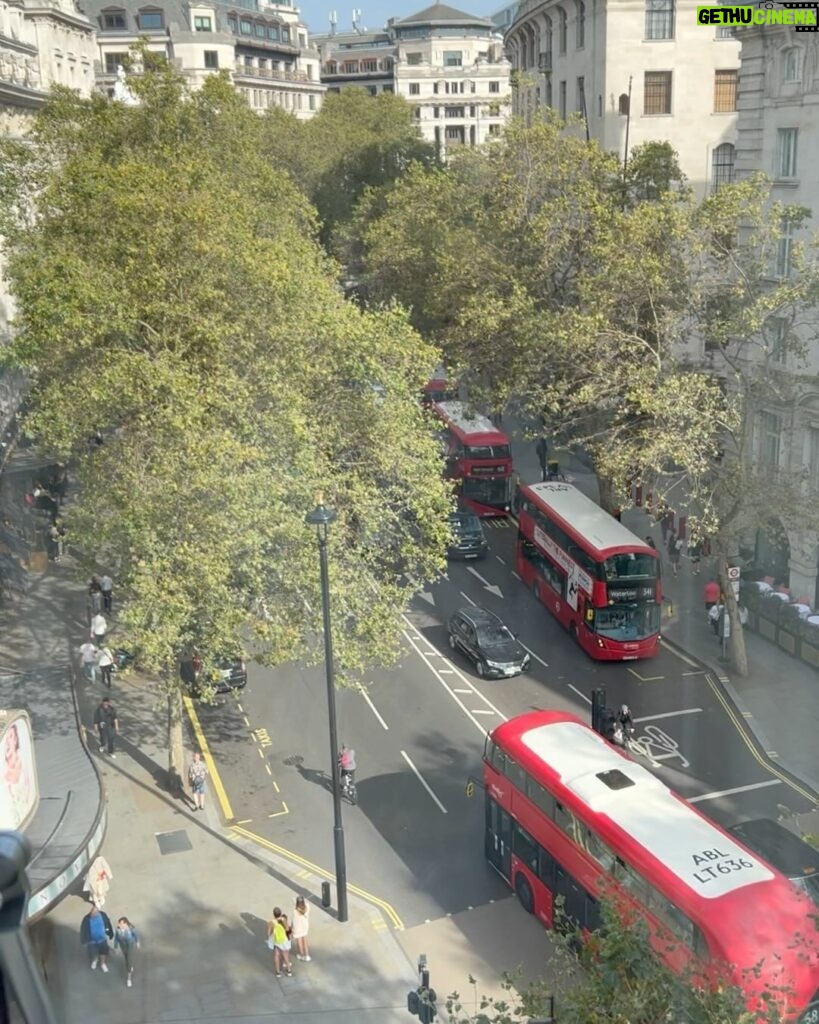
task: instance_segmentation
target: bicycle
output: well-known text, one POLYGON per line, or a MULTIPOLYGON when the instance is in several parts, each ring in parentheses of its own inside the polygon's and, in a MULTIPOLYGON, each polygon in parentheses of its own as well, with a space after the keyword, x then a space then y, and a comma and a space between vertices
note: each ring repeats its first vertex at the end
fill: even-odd
POLYGON ((351 805, 355 806, 357 803, 357 790, 354 778, 354 773, 341 770, 341 795, 346 798, 351 805))

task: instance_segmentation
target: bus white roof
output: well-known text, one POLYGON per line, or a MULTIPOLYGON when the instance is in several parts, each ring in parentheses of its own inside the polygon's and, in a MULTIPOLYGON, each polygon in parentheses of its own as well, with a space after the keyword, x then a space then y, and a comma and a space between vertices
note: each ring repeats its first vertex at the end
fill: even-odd
POLYGON ((587 539, 589 543, 602 550, 624 546, 631 547, 639 546, 647 551, 653 551, 647 544, 595 502, 572 485, 560 482, 545 482, 536 484, 528 485, 528 489, 544 502, 559 516, 587 539))
POLYGON ((723 896, 748 885, 773 879, 774 875, 768 868, 673 793, 645 768, 624 758, 588 727, 574 722, 561 721, 535 727, 522 734, 519 741, 557 774, 564 785, 595 814, 604 815, 701 898, 710 899, 723 896), (600 774, 616 769, 634 784, 614 790, 600 778, 600 774))
POLYGON ((455 400, 448 400, 436 403, 436 406, 453 425, 466 433, 473 434, 496 434, 500 433, 497 428, 488 417, 479 414, 467 415, 467 405, 463 402, 455 400))

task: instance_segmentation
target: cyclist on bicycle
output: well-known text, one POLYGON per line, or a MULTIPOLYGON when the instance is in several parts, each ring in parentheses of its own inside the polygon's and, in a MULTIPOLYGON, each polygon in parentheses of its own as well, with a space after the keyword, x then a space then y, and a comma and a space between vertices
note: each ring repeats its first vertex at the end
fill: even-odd
POLYGON ((626 738, 634 733, 634 723, 632 714, 627 704, 622 704, 617 713, 616 718, 616 724, 620 726, 626 738))
POLYGON ((355 751, 343 744, 341 750, 338 756, 338 763, 340 771, 342 786, 345 788, 350 783, 354 782, 354 774, 356 770, 356 766, 355 751))

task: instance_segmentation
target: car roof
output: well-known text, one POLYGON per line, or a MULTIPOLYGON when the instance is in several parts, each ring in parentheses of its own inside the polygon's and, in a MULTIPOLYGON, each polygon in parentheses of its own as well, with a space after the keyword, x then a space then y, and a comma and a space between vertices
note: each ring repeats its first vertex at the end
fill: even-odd
POLYGON ((808 877, 819 872, 819 851, 776 821, 764 818, 745 821, 729 827, 727 831, 733 834, 770 863, 775 868, 792 879, 808 877))
POLYGON ((502 620, 496 614, 481 606, 469 607, 458 609, 456 613, 460 615, 469 621, 474 625, 503 624, 502 620))

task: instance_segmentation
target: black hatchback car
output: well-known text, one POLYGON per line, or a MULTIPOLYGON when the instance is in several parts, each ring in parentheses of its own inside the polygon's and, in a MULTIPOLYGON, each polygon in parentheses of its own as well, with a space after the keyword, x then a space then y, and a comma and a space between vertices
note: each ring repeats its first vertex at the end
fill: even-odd
POLYGON ((497 615, 482 607, 476 606, 458 610, 451 615, 448 624, 450 648, 462 650, 475 664, 478 675, 482 677, 512 677, 526 670, 530 662, 530 655, 497 615))
POLYGON ((488 546, 482 525, 477 515, 471 511, 460 510, 450 515, 449 522, 452 539, 447 550, 447 559, 482 559, 486 557, 488 546))

